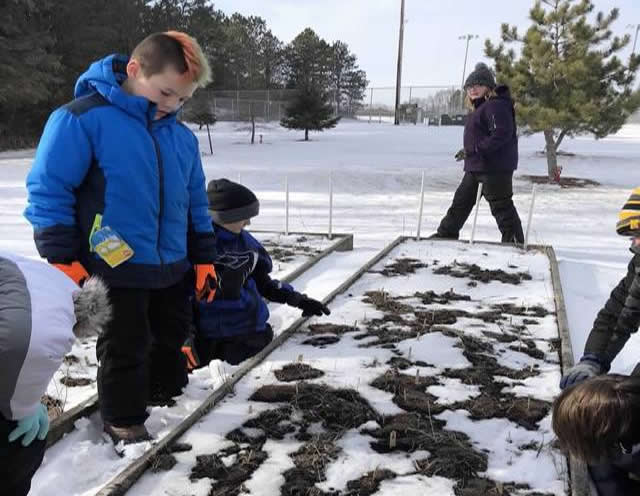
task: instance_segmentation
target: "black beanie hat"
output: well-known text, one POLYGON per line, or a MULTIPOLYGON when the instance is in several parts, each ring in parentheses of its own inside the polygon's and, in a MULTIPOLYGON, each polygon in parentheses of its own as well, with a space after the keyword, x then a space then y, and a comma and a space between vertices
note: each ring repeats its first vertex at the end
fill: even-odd
POLYGON ((466 89, 474 85, 481 85, 486 86, 492 89, 496 87, 496 83, 493 74, 487 65, 481 62, 476 64, 475 68, 469 75, 464 84, 464 88, 466 89))
POLYGON ((209 202, 209 211, 214 221, 219 224, 227 224, 244 220, 257 216, 259 212, 259 201, 253 192, 243 185, 234 182, 227 179, 217 179, 209 182, 207 189, 207 194, 209 202))

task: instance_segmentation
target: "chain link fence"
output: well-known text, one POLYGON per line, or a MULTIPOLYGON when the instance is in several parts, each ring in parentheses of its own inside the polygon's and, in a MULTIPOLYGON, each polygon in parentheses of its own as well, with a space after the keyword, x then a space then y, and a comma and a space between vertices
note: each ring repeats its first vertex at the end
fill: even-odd
MULTIPOLYGON (((253 120, 265 122, 280 121, 286 114, 286 109, 296 97, 297 89, 263 89, 261 90, 204 90, 187 106, 192 109, 198 107, 214 114, 217 120, 226 121, 249 121, 253 120)), ((465 112, 460 89, 453 85, 443 86, 418 85, 401 87, 399 114, 401 122, 417 124, 440 125, 463 124, 465 112)), ((395 87, 370 87, 365 91, 363 99, 359 101, 349 101, 344 98, 338 99, 335 91, 329 92, 327 96, 336 116, 347 117, 374 122, 393 122, 395 114, 395 87)))

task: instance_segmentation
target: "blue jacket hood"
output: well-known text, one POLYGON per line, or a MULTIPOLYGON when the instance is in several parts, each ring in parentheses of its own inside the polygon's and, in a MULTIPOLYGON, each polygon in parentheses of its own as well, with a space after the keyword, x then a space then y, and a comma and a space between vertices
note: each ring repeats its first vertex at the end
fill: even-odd
MULTIPOLYGON (((129 94, 120 87, 127 78, 126 67, 129 60, 128 56, 117 54, 112 54, 91 64, 89 68, 77 79, 73 95, 77 98, 96 92, 112 104, 118 106, 128 113, 137 118, 147 121, 153 118, 157 105, 146 98, 129 94)), ((175 119, 175 114, 171 114, 167 119, 175 119)))

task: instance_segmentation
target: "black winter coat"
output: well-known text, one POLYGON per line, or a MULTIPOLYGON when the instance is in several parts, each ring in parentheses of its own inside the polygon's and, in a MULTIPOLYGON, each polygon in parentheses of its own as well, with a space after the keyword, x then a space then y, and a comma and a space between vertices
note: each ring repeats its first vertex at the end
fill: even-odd
POLYGON ((464 148, 466 155, 464 163, 464 171, 468 172, 495 173, 506 173, 514 171, 517 167, 518 159, 518 143, 516 131, 514 104, 507 86, 502 85, 495 88, 496 95, 473 104, 477 107, 467 117, 464 132, 464 148))
POLYGON ((631 334, 637 331, 640 324, 640 246, 632 250, 635 254, 628 266, 627 274, 612 291, 608 300, 597 316, 585 346, 585 353, 593 353, 601 358, 605 367, 609 367, 611 363, 624 346, 631 334))

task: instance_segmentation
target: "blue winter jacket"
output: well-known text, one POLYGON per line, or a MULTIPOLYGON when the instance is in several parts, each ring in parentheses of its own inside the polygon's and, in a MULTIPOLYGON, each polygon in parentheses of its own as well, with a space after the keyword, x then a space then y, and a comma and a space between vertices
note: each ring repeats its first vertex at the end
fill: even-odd
POLYGON ((227 254, 244 253, 249 251, 258 252, 258 260, 254 269, 241 290, 240 298, 231 300, 215 298, 211 304, 203 301, 196 302, 195 315, 196 328, 200 336, 209 339, 218 339, 244 335, 265 331, 269 315, 269 310, 263 298, 280 303, 286 303, 288 298, 295 293, 293 287, 288 284, 270 278, 269 274, 273 266, 271 258, 259 241, 246 231, 236 234, 216 225, 216 248, 219 255, 227 254))
POLYGON ((27 178, 28 204, 24 214, 34 227, 34 237, 39 254, 54 264, 79 260, 90 273, 98 273, 113 287, 163 288, 179 282, 192 263, 211 263, 215 256, 215 240, 209 216, 204 174, 201 163, 197 139, 191 131, 177 120, 175 114, 153 121, 156 105, 145 98, 128 94, 119 86, 126 78, 127 57, 112 55, 94 63, 77 81, 74 100, 53 112, 46 125, 36 152, 35 161, 27 178), (102 215, 102 226, 110 226, 133 248, 134 257, 112 269, 90 249, 89 238, 97 214, 102 215))

